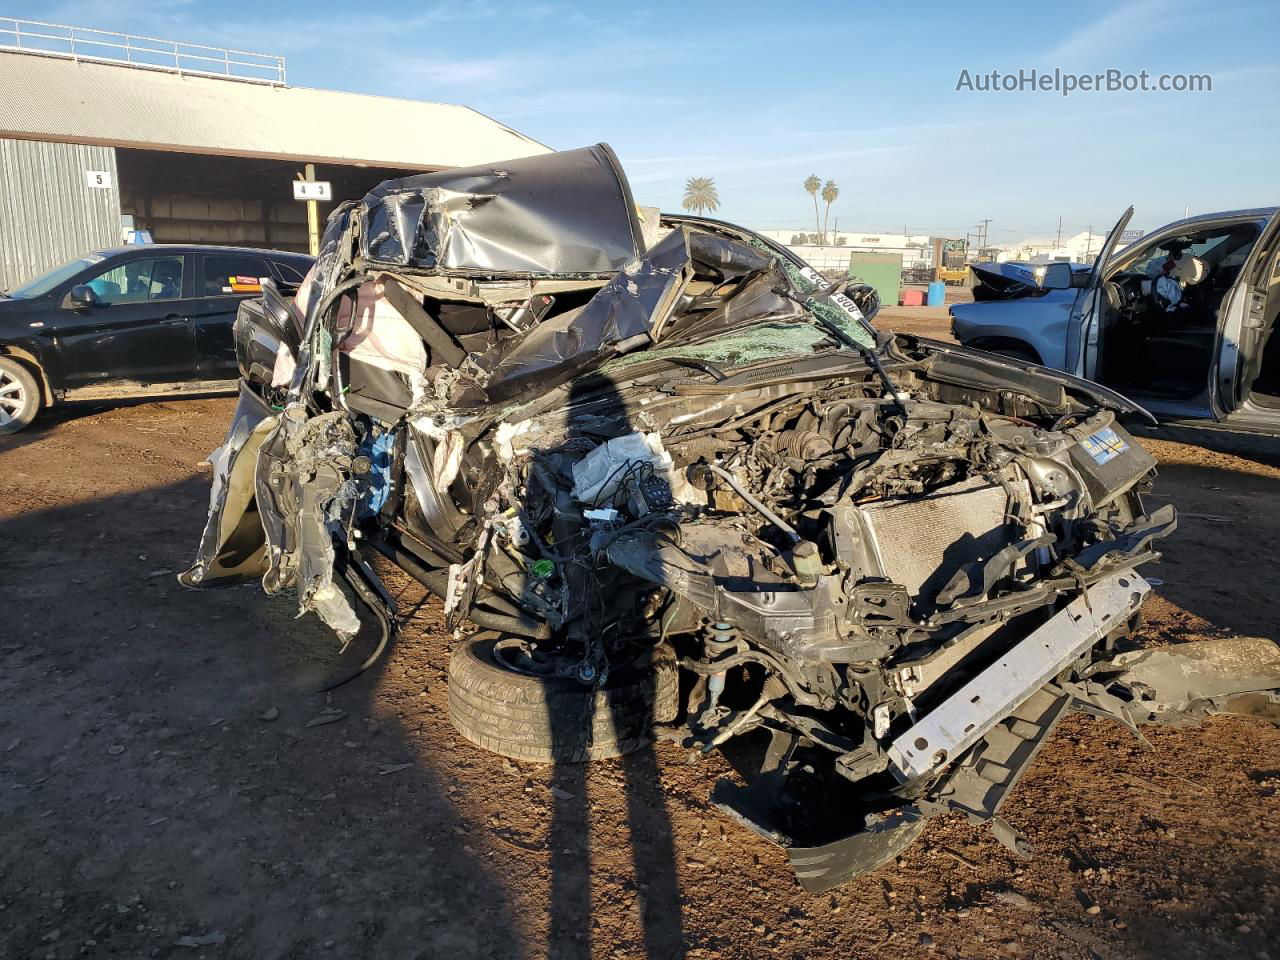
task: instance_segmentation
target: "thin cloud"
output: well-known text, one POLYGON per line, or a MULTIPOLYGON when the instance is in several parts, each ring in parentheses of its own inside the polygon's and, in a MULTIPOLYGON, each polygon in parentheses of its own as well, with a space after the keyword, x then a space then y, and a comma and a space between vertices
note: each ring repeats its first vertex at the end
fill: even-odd
POLYGON ((508 100, 497 100, 488 109, 510 121, 522 121, 556 115, 587 116, 600 115, 606 112, 655 114, 665 110, 675 110, 683 103, 682 98, 672 95, 638 93, 622 90, 595 90, 565 89, 542 91, 536 94, 508 100))
MULTIPOLYGON (((728 175, 790 168, 794 170, 807 169, 806 165, 829 163, 833 161, 866 161, 896 155, 913 148, 903 144, 867 146, 794 155, 774 155, 762 153, 755 156, 727 155, 700 161, 700 165, 705 173, 729 182, 732 178, 728 175)), ((634 183, 659 183, 678 179, 677 175, 665 170, 652 170, 629 174, 628 179, 634 183)), ((751 183, 765 183, 752 176, 751 183)))
POLYGON ((1134 0, 1118 6, 1106 14, 1068 33, 1056 45, 1039 56, 1037 63, 1068 68, 1079 64, 1098 65, 1131 49, 1149 44, 1155 37, 1183 27, 1189 21, 1163 0, 1134 0))
POLYGON ((403 39, 423 29, 452 24, 477 24, 498 19, 534 24, 548 20, 569 21, 580 27, 598 26, 605 22, 559 3, 509 4, 478 0, 439 2, 405 15, 363 11, 342 20, 331 16, 308 16, 303 13, 257 21, 252 32, 261 39, 248 44, 244 24, 207 18, 194 0, 74 0, 41 12, 41 18, 81 27, 153 36, 161 39, 242 48, 255 45, 273 53, 295 54, 324 51, 349 51, 360 41, 403 39))
POLYGON ((426 86, 431 89, 450 91, 466 91, 475 94, 522 87, 530 69, 536 69, 539 65, 535 60, 521 60, 504 57, 443 59, 424 57, 397 61, 391 71, 398 86, 426 86))
POLYGON ((628 164, 633 166, 645 164, 666 166, 708 162, 720 160, 720 156, 716 154, 702 154, 700 155, 674 155, 662 157, 648 157, 628 158, 628 164))

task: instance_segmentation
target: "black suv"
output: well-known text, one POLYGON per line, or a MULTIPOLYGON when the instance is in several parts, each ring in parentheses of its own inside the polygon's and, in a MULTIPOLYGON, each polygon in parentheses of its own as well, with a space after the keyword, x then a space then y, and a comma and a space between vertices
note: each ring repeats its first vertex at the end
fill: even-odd
POLYGON ((231 329, 241 299, 259 295, 264 278, 283 288, 296 288, 314 261, 302 254, 234 247, 148 245, 117 248, 84 255, 0 296, 0 434, 13 433, 29 425, 43 406, 76 399, 105 399, 163 392, 194 392, 222 386, 239 376, 231 329))

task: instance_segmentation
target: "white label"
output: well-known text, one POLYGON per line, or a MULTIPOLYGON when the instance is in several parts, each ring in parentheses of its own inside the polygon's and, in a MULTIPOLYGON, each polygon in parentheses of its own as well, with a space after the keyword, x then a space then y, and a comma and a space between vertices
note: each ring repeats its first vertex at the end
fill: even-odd
POLYGON ((296 200, 306 200, 327 201, 332 200, 331 183, 323 181, 302 181, 294 180, 293 185, 293 195, 296 200))
POLYGON ((112 179, 110 171, 92 171, 86 170, 85 173, 87 186, 90 188, 101 189, 110 189, 112 186, 112 179))

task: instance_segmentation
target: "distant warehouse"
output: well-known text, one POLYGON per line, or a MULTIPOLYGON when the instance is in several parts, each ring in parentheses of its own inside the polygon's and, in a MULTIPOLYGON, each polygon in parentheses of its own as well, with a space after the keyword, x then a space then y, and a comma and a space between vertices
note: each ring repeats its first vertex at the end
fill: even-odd
POLYGON ((96 31, 0 18, 0 230, 0 290, 12 287, 86 251, 119 245, 127 227, 149 232, 154 242, 230 244, 307 252, 309 240, 306 204, 294 199, 293 181, 303 178, 331 184, 331 200, 320 203, 320 222, 335 203, 361 196, 382 179, 549 152, 550 148, 467 107, 288 86, 283 58, 96 31))

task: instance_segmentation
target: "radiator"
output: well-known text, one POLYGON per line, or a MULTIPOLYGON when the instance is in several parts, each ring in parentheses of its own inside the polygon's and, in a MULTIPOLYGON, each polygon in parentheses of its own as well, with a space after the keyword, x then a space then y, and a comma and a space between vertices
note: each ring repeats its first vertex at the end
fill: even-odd
POLYGON ((1003 488, 980 477, 969 479, 918 498, 870 503, 860 508, 872 555, 878 563, 883 576, 908 588, 918 607, 932 608, 935 595, 964 563, 987 559, 1012 541, 1015 528, 1006 521, 1008 498, 1003 488))

